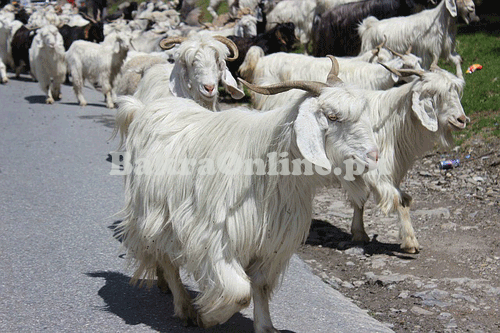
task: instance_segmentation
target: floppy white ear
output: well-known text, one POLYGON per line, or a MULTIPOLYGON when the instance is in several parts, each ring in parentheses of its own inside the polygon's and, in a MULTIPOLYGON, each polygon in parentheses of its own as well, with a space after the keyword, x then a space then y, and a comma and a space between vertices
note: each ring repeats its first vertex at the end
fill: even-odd
POLYGON ((239 89, 237 83, 235 79, 227 68, 225 68, 225 72, 222 75, 221 80, 226 90, 230 93, 232 98, 235 99, 240 99, 244 97, 245 95, 243 91, 239 89))
POLYGON ((436 132, 438 128, 438 122, 433 98, 431 96, 427 97, 422 97, 419 92, 414 92, 412 96, 412 109, 415 113, 424 127, 425 127, 432 132, 436 132))
POLYGON ((299 109, 298 115, 294 123, 294 128, 296 135, 297 145, 304 158, 310 162, 331 171, 331 164, 326 155, 325 146, 325 136, 328 125, 328 122, 324 114, 315 112, 317 109, 317 99, 311 98, 302 103, 299 109))
MULTIPOLYGON (((404 64, 404 63, 402 59, 398 57, 398 58, 392 60, 391 63, 391 67, 392 67, 397 70, 402 69, 404 64)), ((401 77, 391 71, 390 73, 392 81, 396 84, 401 78, 401 77)))
POLYGON ((36 47, 42 48, 44 45, 44 41, 42 37, 40 35, 40 37, 37 41, 36 45, 38 46, 36 47))
POLYGON ((187 77, 186 73, 182 65, 177 63, 176 63, 173 68, 170 77, 170 82, 169 87, 172 94, 177 97, 190 97, 188 96, 184 96, 182 86, 183 79, 189 86, 189 81, 187 77))
POLYGON ((457 11, 456 0, 445 0, 445 4, 447 9, 452 17, 456 17, 457 15, 457 11))
POLYGON ((120 50, 120 43, 117 39, 114 43, 113 48, 113 53, 118 53, 120 50))

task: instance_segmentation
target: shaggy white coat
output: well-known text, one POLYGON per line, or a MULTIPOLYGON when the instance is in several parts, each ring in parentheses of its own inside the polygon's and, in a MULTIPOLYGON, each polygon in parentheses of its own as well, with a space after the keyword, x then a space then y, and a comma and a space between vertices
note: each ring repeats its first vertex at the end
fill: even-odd
POLYGON ((14 62, 12 57, 11 46, 12 37, 13 37, 15 33, 23 24, 19 21, 11 19, 9 16, 3 13, 0 16, 0 80, 2 83, 6 83, 9 81, 6 70, 8 65, 9 66, 14 69, 14 62))
POLYGON ((65 52, 63 39, 57 28, 52 25, 46 25, 37 31, 29 51, 29 57, 31 72, 38 82, 42 90, 47 95, 46 103, 51 104, 56 100, 61 99, 61 92, 60 87, 65 79, 67 69, 65 61, 65 52))
POLYGON ((267 14, 267 21, 266 30, 270 30, 278 24, 292 22, 295 26, 295 34, 302 44, 305 45, 311 40, 312 28, 316 4, 315 0, 282 0, 267 14))
MULTIPOLYGON (((132 57, 130 57, 130 51, 129 56, 125 62, 121 69, 120 75, 116 80, 116 93, 118 96, 123 95, 133 95, 137 89, 140 81, 143 77, 147 70, 156 65, 169 63, 169 55, 162 52, 157 52, 149 54, 143 53, 137 53, 132 57)), ((171 67, 173 67, 172 63, 171 67)))
MULTIPOLYGON (((237 154, 242 160, 265 160, 264 170, 269 171, 268 153, 289 157, 286 163, 292 171, 292 160, 306 160, 330 170, 335 166, 344 167, 343 161, 353 157, 368 163, 367 154, 376 150, 370 124, 362 115, 366 105, 361 91, 340 85, 324 89, 318 97, 304 96, 294 104, 264 113, 238 108, 220 112, 211 112, 191 100, 176 98, 165 98, 146 105, 132 97, 123 97, 122 107, 135 113, 126 142, 126 150, 131 156, 131 165, 145 160, 154 177, 132 173, 126 176, 124 217, 119 226, 124 245, 137 267, 132 279, 153 278, 159 265, 174 297, 175 315, 184 320, 191 319, 206 327, 225 322, 236 312, 249 305, 252 296, 254 300, 254 332, 275 332, 271 321, 268 302, 293 253, 306 238, 310 226, 312 205, 315 188, 331 180, 331 176, 314 175, 277 175, 269 174, 248 176, 240 174, 207 173, 205 166, 227 153, 237 154), (179 267, 185 268, 198 282, 201 292, 193 306, 179 276, 179 267), (180 161, 191 158, 199 163, 190 166, 188 175, 173 175, 167 172, 169 161, 180 161)), ((359 176, 353 181, 344 181, 343 186, 355 198, 367 195, 358 186, 359 176)))
MULTIPOLYGON (((365 96, 368 100, 367 114, 372 125, 377 143, 380 149, 379 162, 379 168, 377 172, 369 172, 362 176, 367 188, 371 190, 374 195, 374 199, 383 212, 387 214, 394 211, 398 212, 400 227, 401 248, 410 253, 418 252, 419 245, 412 226, 409 213, 411 197, 400 189, 400 184, 415 160, 434 147, 435 143, 440 143, 443 147, 448 147, 453 144, 452 131, 465 128, 468 119, 465 114, 460 101, 465 81, 444 70, 437 69, 431 72, 426 72, 422 77, 400 87, 384 91, 366 91, 365 96)), ((363 227, 363 206, 355 205, 352 226, 352 233, 354 241, 370 241, 363 227)))
POLYGON ((100 44, 79 40, 73 42, 70 48, 66 53, 66 58, 68 69, 71 74, 73 81, 73 88, 80 105, 84 106, 88 104, 83 95, 83 88, 85 80, 89 80, 92 83, 99 83, 105 96, 106 104, 107 108, 114 108, 114 104, 112 96, 112 91, 114 84, 115 77, 117 76, 126 57, 130 46, 130 37, 121 38, 117 35, 114 37, 110 37, 100 44))
MULTIPOLYGON (((191 36, 178 47, 175 57, 175 64, 160 64, 152 66, 145 72, 137 87, 134 97, 144 103, 148 103, 163 97, 174 96, 192 99, 204 107, 213 111, 219 110, 218 101, 218 87, 220 82, 234 99, 241 99, 244 95, 243 91, 239 89, 236 81, 226 66, 226 59, 229 55, 229 50, 224 44, 212 38, 209 32, 204 31, 191 36)), ((115 135, 119 132, 122 139, 126 137, 129 123, 133 118, 133 112, 124 112, 120 106, 117 113, 115 135)), ((120 104, 120 98, 116 101, 120 104)))
MULTIPOLYGON (((264 85, 285 81, 300 80, 325 81, 331 67, 331 61, 327 58, 318 58, 306 55, 280 52, 264 56, 262 52, 252 47, 247 54, 245 61, 239 69, 245 76, 253 74, 252 80, 255 84, 264 85), (252 72, 251 66, 255 66, 252 72)), ((391 73, 380 65, 359 60, 360 58, 348 58, 336 57, 340 65, 339 77, 345 82, 352 84, 364 89, 383 90, 391 88, 399 81, 399 77, 391 73)), ((253 94, 253 106, 260 110, 269 110, 281 105, 289 99, 294 99, 297 95, 290 91, 282 94, 267 96, 268 95, 253 94)), ((384 63, 398 69, 405 68, 420 69, 420 59, 410 54, 401 58, 397 57, 384 63)), ((366 53, 371 55, 372 51, 366 53)))
POLYGON ((413 53, 422 58, 424 68, 429 70, 431 63, 436 62, 440 57, 453 62, 456 66, 457 76, 462 77, 461 58, 455 50, 457 13, 460 12, 461 16, 468 22, 468 17, 475 15, 475 7, 472 0, 458 1, 461 8, 457 9, 457 0, 443 0, 437 7, 404 17, 397 17, 379 20, 374 17, 368 17, 360 24, 358 31, 362 42, 361 53, 373 48, 387 38, 386 46, 398 52, 404 53, 411 44, 413 53))

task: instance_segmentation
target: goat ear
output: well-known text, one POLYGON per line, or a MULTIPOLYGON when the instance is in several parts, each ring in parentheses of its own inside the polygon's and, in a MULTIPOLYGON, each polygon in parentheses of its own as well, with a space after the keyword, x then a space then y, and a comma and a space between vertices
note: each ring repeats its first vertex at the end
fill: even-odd
POLYGON ((456 0, 445 0, 445 4, 447 9, 452 17, 456 17, 457 15, 457 11, 456 0))
POLYGON ((310 162, 331 171, 331 164, 326 155, 325 146, 326 137, 325 137, 328 126, 328 122, 323 113, 314 112, 318 110, 316 98, 309 98, 300 105, 298 114, 294 124, 294 128, 298 147, 302 155, 310 162))
POLYGON ((234 78, 230 72, 226 67, 225 70, 222 74, 221 80, 225 88, 231 95, 233 99, 240 99, 244 97, 245 95, 243 91, 238 88, 236 80, 234 78))
POLYGON ((424 97, 421 96, 420 92, 413 92, 412 99, 412 109, 415 113, 419 119, 422 125, 432 132, 436 132, 438 128, 438 123, 437 116, 435 110, 435 105, 432 96, 424 97))
POLYGON ((114 43, 113 48, 113 53, 118 53, 120 50, 120 43, 117 39, 114 43))
POLYGON ((189 80, 184 69, 183 70, 183 65, 176 63, 173 68, 170 77, 170 83, 169 85, 170 91, 174 96, 179 97, 190 97, 188 96, 184 96, 182 86, 182 81, 187 82, 188 86, 190 81, 189 80))

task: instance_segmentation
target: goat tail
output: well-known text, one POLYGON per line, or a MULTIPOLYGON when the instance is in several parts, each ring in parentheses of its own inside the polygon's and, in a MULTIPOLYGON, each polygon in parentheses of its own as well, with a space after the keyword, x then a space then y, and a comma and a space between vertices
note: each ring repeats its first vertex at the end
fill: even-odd
POLYGON ((362 37, 366 32, 369 29, 375 24, 380 21, 378 19, 372 16, 370 16, 366 18, 359 24, 358 29, 358 34, 362 39, 362 37))
POLYGON ((129 126, 132 122, 137 112, 144 109, 144 105, 139 99, 129 96, 119 96, 117 100, 118 107, 115 119, 115 127, 112 134, 111 139, 115 138, 119 132, 120 136, 120 140, 119 149, 123 148, 125 140, 128 134, 128 130, 129 126))
POLYGON ((263 49, 257 46, 252 46, 247 52, 245 58, 238 71, 241 77, 249 82, 253 82, 254 71, 260 58, 265 56, 263 49))

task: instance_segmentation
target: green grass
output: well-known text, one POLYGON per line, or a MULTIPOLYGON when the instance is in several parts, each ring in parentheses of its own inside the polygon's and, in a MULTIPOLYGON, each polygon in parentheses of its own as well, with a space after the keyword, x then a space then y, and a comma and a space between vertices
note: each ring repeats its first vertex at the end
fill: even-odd
MULTIPOLYGON (((462 67, 466 84, 462 100, 462 104, 465 112, 471 119, 471 124, 463 131, 456 134, 456 142, 460 145, 470 138, 479 135, 486 139, 496 138, 500 138, 500 62, 498 58, 500 51, 500 40, 499 35, 485 32, 478 32, 470 34, 459 34, 457 37, 457 45, 456 49, 463 59, 462 67), (480 64, 484 68, 471 74, 466 73, 467 68, 473 64, 480 64)), ((440 62, 441 67, 455 73, 454 66, 440 62)))
MULTIPOLYGON (((202 10, 201 22, 212 22, 213 18, 206 9, 208 7, 210 0, 198 0, 197 4, 202 10)), ((227 1, 222 1, 216 12, 219 15, 223 14, 228 12, 229 8, 228 9, 227 1)))

